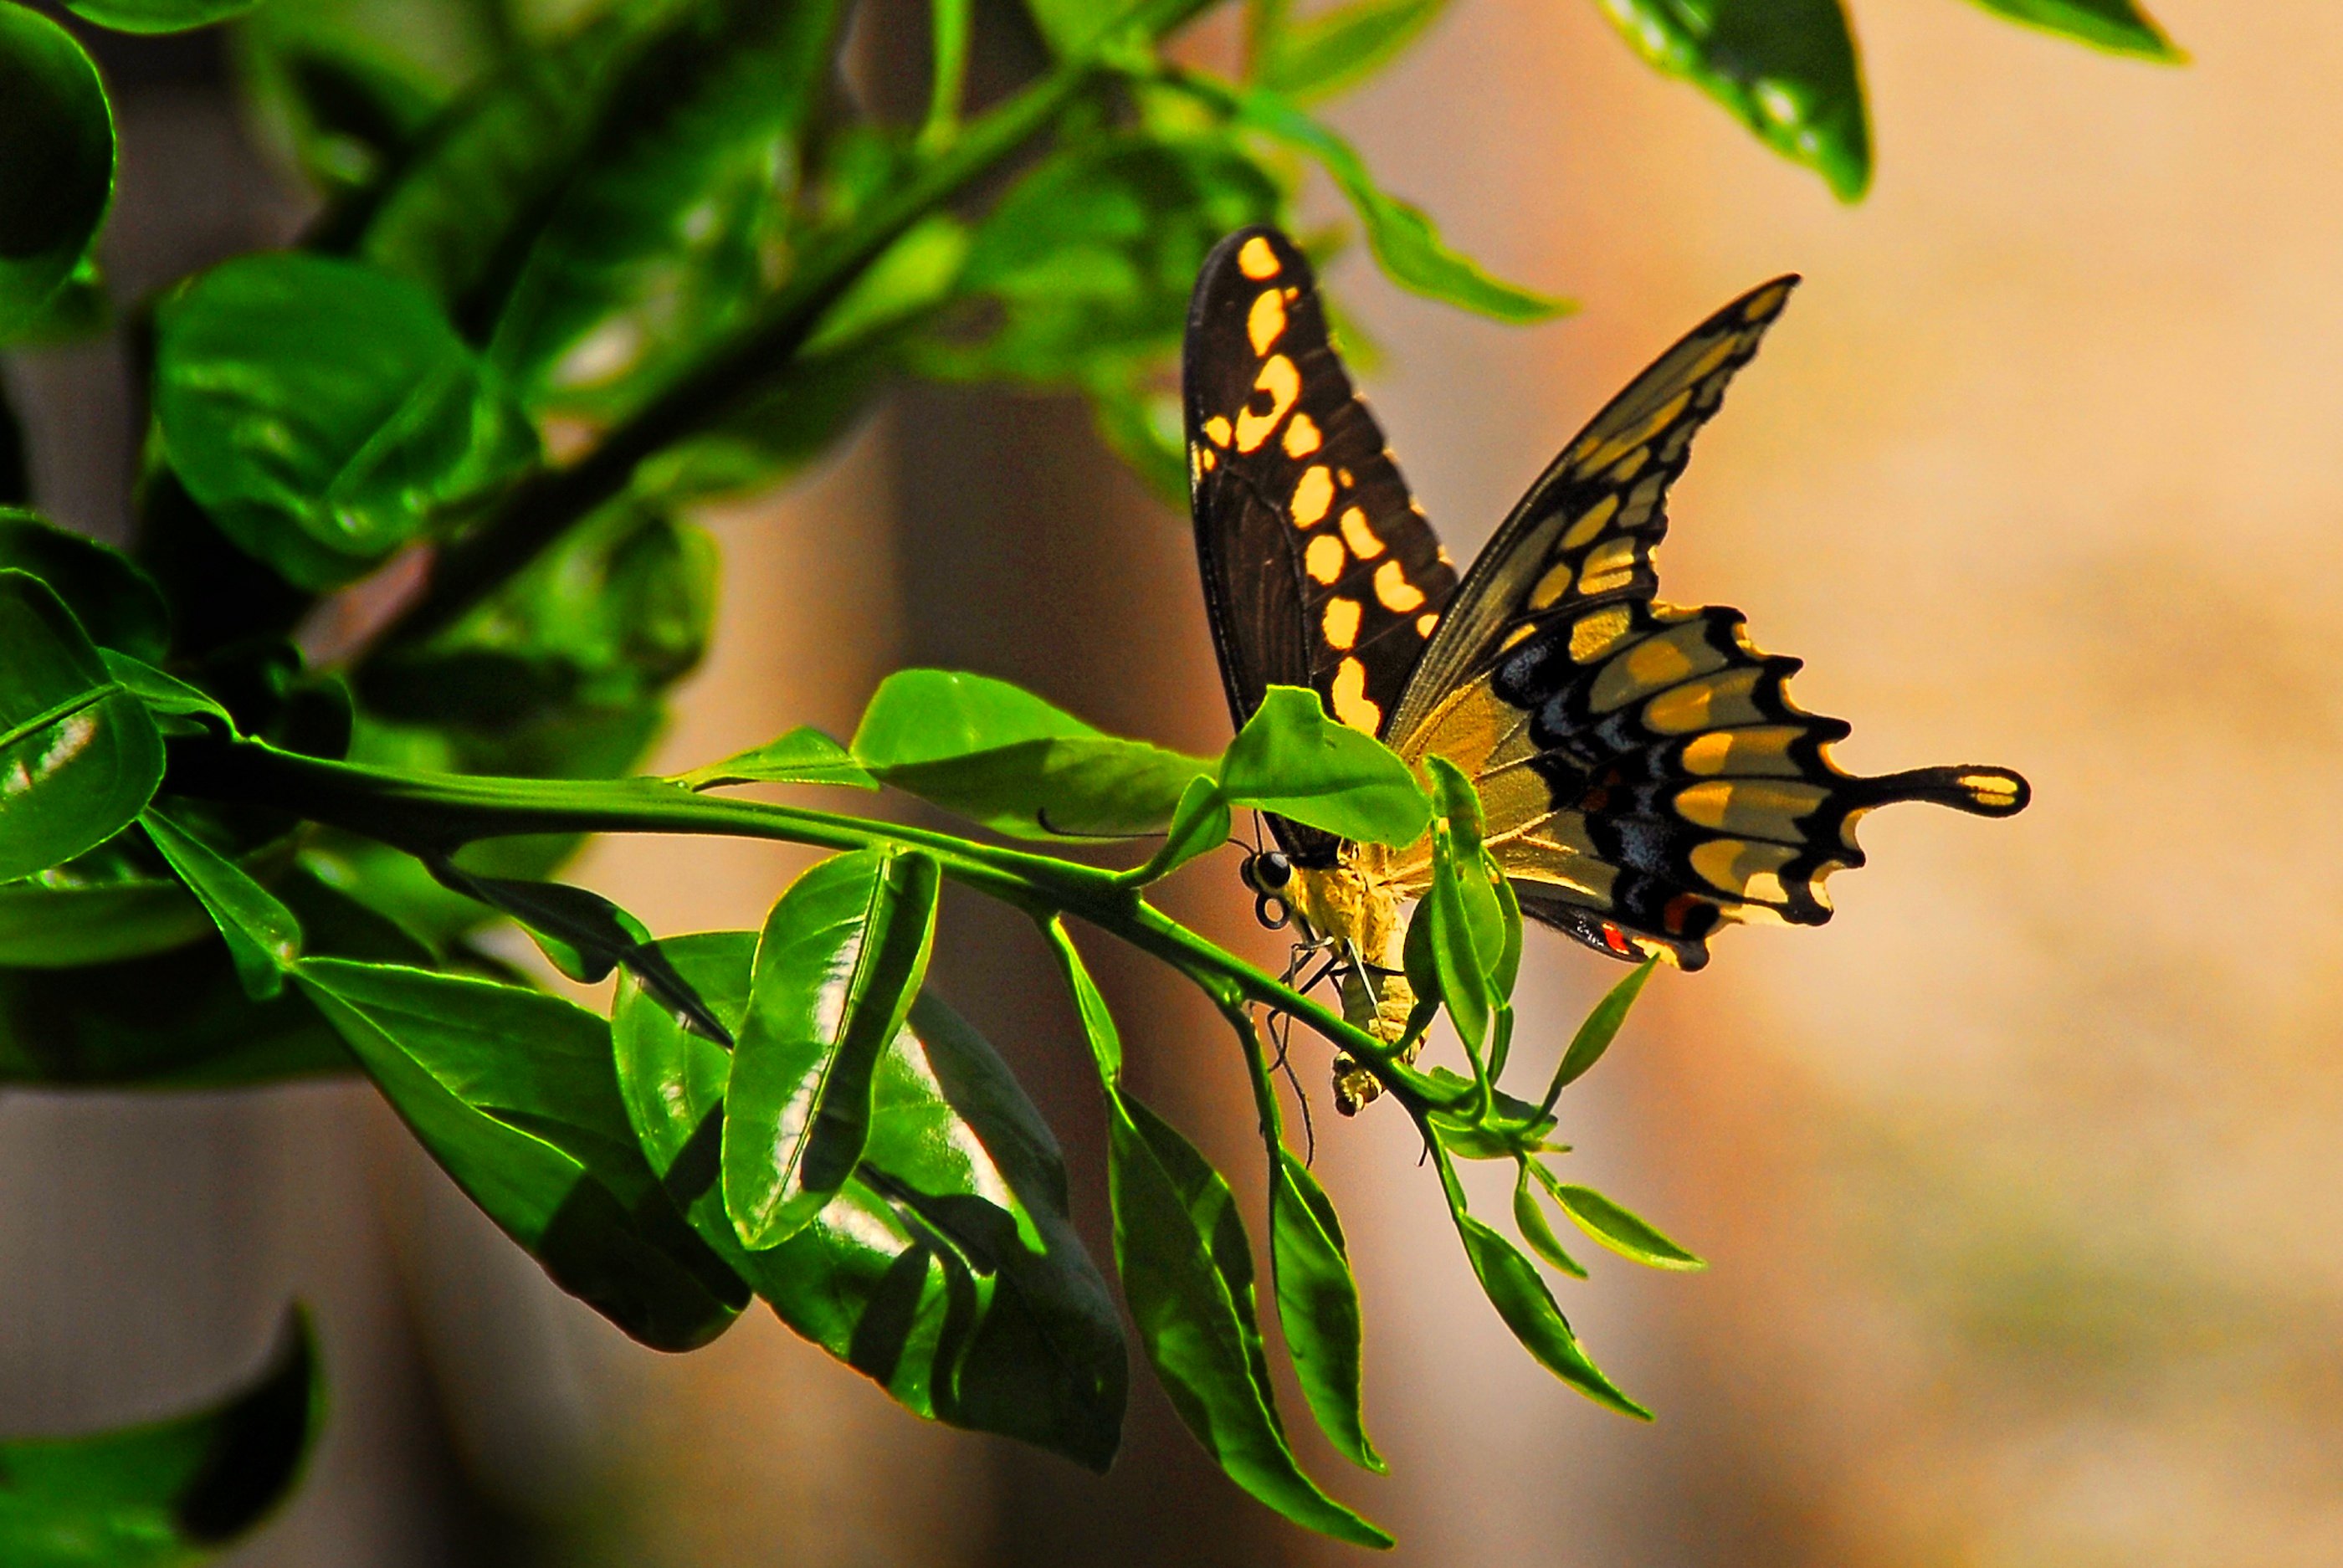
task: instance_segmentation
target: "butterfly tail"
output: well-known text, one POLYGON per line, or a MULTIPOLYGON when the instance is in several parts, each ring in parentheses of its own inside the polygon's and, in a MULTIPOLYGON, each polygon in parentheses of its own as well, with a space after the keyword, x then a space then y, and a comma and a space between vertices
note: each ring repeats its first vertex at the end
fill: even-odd
POLYGON ((1979 766, 1925 768, 1885 776, 1851 780, 1857 806, 1862 809, 1906 801, 1924 801, 1981 816, 1998 818, 2015 815, 2031 801, 2031 787, 2022 776, 2006 769, 1979 766))

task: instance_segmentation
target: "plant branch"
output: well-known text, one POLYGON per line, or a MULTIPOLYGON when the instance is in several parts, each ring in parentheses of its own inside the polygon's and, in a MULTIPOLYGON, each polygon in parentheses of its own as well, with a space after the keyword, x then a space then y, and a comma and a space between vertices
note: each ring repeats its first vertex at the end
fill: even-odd
POLYGON ((789 365, 828 312, 871 264, 912 226, 1042 131, 1070 102, 1101 76, 1124 74, 1134 44, 1151 42, 1209 7, 1216 0, 1141 0, 1039 81, 965 126, 901 186, 879 198, 849 229, 816 247, 752 324, 712 350, 679 380, 612 430, 585 457, 568 467, 544 471, 518 487, 466 538, 441 552, 425 594, 384 632, 387 643, 414 643, 451 624, 533 560, 570 527, 627 489, 642 461, 721 420, 789 365))

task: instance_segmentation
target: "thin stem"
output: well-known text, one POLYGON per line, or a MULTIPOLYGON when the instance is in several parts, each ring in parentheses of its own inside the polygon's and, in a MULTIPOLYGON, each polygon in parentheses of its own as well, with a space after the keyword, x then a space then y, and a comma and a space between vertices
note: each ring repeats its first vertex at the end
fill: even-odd
POLYGON ((440 555, 426 593, 385 634, 386 642, 412 643, 448 626, 528 564, 574 524, 626 490, 643 460, 719 421, 790 365, 830 307, 902 235, 1044 129, 1070 102, 1100 76, 1123 71, 1135 41, 1151 41, 1185 22, 1216 0, 1142 0, 1042 78, 969 126, 901 186, 877 199, 850 229, 814 249, 752 325, 714 349, 679 380, 612 430, 588 454, 569 467, 546 471, 517 487, 473 533, 440 555))
POLYGON ((1401 1062, 1381 1041, 1165 915, 1110 871, 1047 855, 983 844, 933 830, 770 803, 709 798, 660 779, 547 780, 449 774, 410 774, 300 756, 253 741, 188 738, 173 742, 166 789, 192 796, 277 807, 316 822, 347 829, 417 855, 445 856, 472 841, 515 835, 613 832, 695 833, 785 841, 839 850, 896 846, 926 849, 953 880, 1035 916, 1069 913, 1174 967, 1225 1010, 1253 1001, 1288 1013, 1368 1066, 1410 1108, 1453 1109, 1462 1099, 1401 1062))
POLYGON ((931 0, 932 85, 928 115, 917 142, 921 152, 933 154, 946 146, 958 135, 970 47, 973 7, 972 0, 931 0))

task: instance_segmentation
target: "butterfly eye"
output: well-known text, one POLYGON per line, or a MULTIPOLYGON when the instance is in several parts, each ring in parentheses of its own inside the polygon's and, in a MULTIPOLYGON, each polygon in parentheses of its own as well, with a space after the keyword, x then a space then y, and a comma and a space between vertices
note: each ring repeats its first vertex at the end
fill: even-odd
POLYGON ((1269 849, 1253 857, 1251 879, 1258 891, 1278 893, 1291 883, 1292 873, 1292 862, 1283 853, 1269 849))

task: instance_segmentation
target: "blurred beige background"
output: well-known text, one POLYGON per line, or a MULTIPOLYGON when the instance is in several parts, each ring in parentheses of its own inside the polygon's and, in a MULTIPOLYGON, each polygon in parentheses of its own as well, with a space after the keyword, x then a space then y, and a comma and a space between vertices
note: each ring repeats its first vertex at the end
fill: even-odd
MULTIPOLYGON (((1808 281, 1679 486, 1662 569, 1668 598, 1742 607, 1761 646, 1805 657, 1800 699, 1856 724, 1841 759, 1863 771, 1974 759, 2026 771, 2037 803, 2005 825, 1916 810, 1871 819, 1827 929, 1729 934, 1707 972, 1661 978, 1612 1057, 1564 1105, 1581 1171, 1712 1260, 1705 1274, 1652 1276, 1607 1255, 1561 1299, 1593 1350, 1661 1419, 1635 1428, 1571 1396, 1528 1362, 1472 1286, 1433 1188, 1394 1118, 1321 1129, 1320 1167, 1353 1234, 1368 1308, 1369 1417, 1394 1474, 1360 1478, 1313 1447, 1317 1473, 1398 1534, 1408 1564, 2287 1568, 2343 1562, 2343 1223, 2338 1223, 2338 829, 2323 801, 2343 754, 2343 702, 2318 631, 2343 605, 2343 447, 2332 391, 2343 334, 2343 12, 2306 1, 2156 7, 2194 62, 2177 71, 2103 57, 1947 0, 1855 0, 1881 164, 1873 196, 1852 210, 1624 51, 1591 5, 1464 0, 1391 77, 1333 111, 1384 176, 1497 272, 1582 298, 1577 318, 1512 331, 1393 293, 1354 260, 1332 275, 1385 355, 1366 385, 1433 518, 1464 554, 1596 404, 1675 334, 1744 286, 1790 268, 1808 281)), ((690 1359, 640 1353, 541 1284, 355 1091, 307 1090, 270 1108, 153 1108, 156 1139, 263 1153, 302 1195, 239 1211, 287 1258, 202 1284, 221 1378, 246 1358, 287 1279, 354 1304, 328 1333, 361 1366, 317 1488, 244 1561, 736 1564, 1319 1563, 1356 1558, 1278 1523, 1209 1472, 1140 1374, 1125 1459, 1107 1482, 992 1441, 921 1426, 762 1316, 690 1359), (375 1196, 309 1178, 369 1149, 375 1196)), ((1203 749, 1225 733, 1183 521, 1141 498, 1060 406, 930 393, 905 398, 776 507, 719 520, 730 573, 720 641, 667 747, 679 766, 812 720, 843 729, 885 668, 942 661, 1024 678, 1099 722, 1203 749)), ((1095 1112, 1071 1070, 1077 1045, 1020 931, 956 903, 939 982, 1030 1075, 1071 1149, 1092 1237, 1102 1216, 1095 1112)), ((1101 950, 1148 1091, 1241 1179, 1251 1171, 1243 1089, 1213 1020, 1101 950)), ((581 874, 665 930, 753 924, 798 860, 755 848, 603 847, 581 874)), ((1557 940, 1534 940, 1521 1050, 1547 1060, 1614 970, 1557 940)), ((95 1111, 25 1112, 0 1183, 16 1203, 95 1111)), ((1202 872, 1175 891, 1181 911, 1266 954, 1232 883, 1202 872)), ((0 1232, 0 1276, 62 1239, 23 1219, 0 1232)), ((34 1312, 0 1353, 80 1342, 34 1312)), ((148 1181, 201 1182, 193 1156, 148 1181)))

